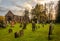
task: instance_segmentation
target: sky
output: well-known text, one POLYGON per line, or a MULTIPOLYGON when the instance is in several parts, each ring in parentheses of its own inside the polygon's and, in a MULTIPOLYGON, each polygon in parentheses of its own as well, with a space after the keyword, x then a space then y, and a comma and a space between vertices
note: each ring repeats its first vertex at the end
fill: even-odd
MULTIPOLYGON (((0 15, 2 15, 1 13, 6 11, 6 10, 20 11, 20 10, 25 10, 25 9, 28 9, 29 11, 31 11, 32 7, 35 7, 35 5, 38 3, 38 4, 44 4, 47 3, 47 4, 50 3, 52 1, 54 2, 54 6, 56 6, 58 0, 0 0, 0 15)), ((4 14, 3 15, 4 15, 4 14)))
MULTIPOLYGON (((32 6, 33 7, 38 3, 44 4, 46 2, 47 3, 51 1, 51 0, 4 0, 0 0, 0 7, 2 7, 13 10, 22 10, 20 9, 24 10, 26 8, 30 10, 31 8, 32 10, 32 6)), ((52 0, 53 1, 56 3, 56 1, 59 1, 57 0, 52 0)))

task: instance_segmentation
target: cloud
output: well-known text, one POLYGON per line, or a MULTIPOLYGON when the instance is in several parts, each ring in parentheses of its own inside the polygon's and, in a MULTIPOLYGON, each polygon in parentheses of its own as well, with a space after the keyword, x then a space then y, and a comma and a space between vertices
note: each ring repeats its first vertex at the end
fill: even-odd
MULTIPOLYGON (((37 3, 41 3, 48 2, 48 0, 0 0, 0 4, 1 2, 0 6, 1 4, 2 6, 12 10, 20 10, 21 8, 21 10, 26 8, 30 10, 33 9, 31 8, 37 4, 37 3)), ((56 0, 54 0, 54 1, 55 1, 56 0)))
POLYGON ((1 4, 0 2, 0 7, 4 7, 1 9, 5 8, 9 10, 9 9, 12 10, 21 10, 21 8, 19 8, 14 5, 12 0, 0 0, 1 4))
POLYGON ((2 5, 2 6, 12 10, 13 9, 19 9, 17 10, 21 9, 25 9, 26 8, 30 10, 31 8, 32 10, 32 3, 35 1, 29 0, 2 0, 0 5, 2 5))
POLYGON ((22 10, 22 9, 15 6, 6 7, 10 10, 14 10, 17 11, 22 10))
POLYGON ((15 6, 18 7, 25 9, 31 10, 32 9, 32 5, 33 1, 31 0, 24 0, 18 1, 20 0, 16 0, 14 1, 13 1, 15 6))
POLYGON ((0 0, 1 3, 2 0, 0 0))
POLYGON ((1 0, 0 1, 1 3, 1 0))
POLYGON ((32 5, 26 2, 26 3, 23 4, 23 8, 24 7, 29 10, 33 9, 32 8, 32 5))
POLYGON ((35 3, 38 3, 43 4, 48 3, 52 1, 55 2, 60 0, 34 0, 35 3))

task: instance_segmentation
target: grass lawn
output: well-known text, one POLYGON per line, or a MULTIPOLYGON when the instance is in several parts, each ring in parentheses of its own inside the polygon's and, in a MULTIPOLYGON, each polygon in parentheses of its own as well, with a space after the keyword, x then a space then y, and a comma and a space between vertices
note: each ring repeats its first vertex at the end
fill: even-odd
MULTIPOLYGON (((31 29, 32 25, 30 24, 27 25, 27 29, 24 30, 24 36, 16 38, 14 38, 14 33, 16 32, 20 32, 18 31, 22 28, 20 28, 18 22, 17 25, 16 23, 14 27, 10 27, 10 25, 3 29, 4 28, 0 28, 0 41, 48 41, 48 36, 49 24, 46 24, 45 27, 41 27, 43 26, 40 24, 36 24, 40 26, 40 28, 37 28, 35 32, 32 32, 32 27, 31 29), (13 29, 13 32, 12 33, 8 33, 8 29, 11 28, 13 29)), ((52 37, 51 35, 52 39, 51 41, 60 41, 60 24, 54 24, 53 34, 52 37)))

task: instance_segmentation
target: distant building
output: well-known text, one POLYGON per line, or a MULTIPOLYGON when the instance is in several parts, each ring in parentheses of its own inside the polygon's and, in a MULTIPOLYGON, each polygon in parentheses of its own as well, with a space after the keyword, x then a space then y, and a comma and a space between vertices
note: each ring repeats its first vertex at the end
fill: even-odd
POLYGON ((11 11, 9 10, 7 14, 5 16, 6 21, 10 21, 9 22, 13 20, 17 22, 21 22, 23 20, 24 16, 25 15, 21 12, 17 11, 18 12, 11 11), (22 16, 22 14, 23 14, 23 15, 22 16))
POLYGON ((21 10, 19 11, 7 10, 1 10, 0 12, 0 16, 6 17, 5 18, 6 22, 9 22, 13 20, 13 21, 18 22, 29 22, 29 17, 27 16, 29 16, 26 11, 21 10))
POLYGON ((8 12, 5 16, 6 21, 10 21, 9 22, 14 19, 14 14, 10 11, 8 11, 8 12))

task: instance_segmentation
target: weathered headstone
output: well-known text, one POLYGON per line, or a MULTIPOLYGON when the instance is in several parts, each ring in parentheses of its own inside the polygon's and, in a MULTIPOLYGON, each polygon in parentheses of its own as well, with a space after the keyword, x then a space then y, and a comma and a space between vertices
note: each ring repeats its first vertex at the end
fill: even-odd
POLYGON ((20 29, 22 26, 22 22, 20 25, 20 29))
POLYGON ((35 23, 36 22, 32 21, 32 31, 35 31, 36 27, 35 28, 35 23))
POLYGON ((17 32, 14 33, 15 38, 18 38, 19 37, 19 33, 17 32))
POLYGON ((9 31, 10 34, 12 31, 12 29, 7 30, 9 31))
POLYGON ((24 22, 23 27, 23 29, 26 29, 26 22, 24 22))
POLYGON ((20 32, 20 36, 23 36, 24 35, 24 31, 22 30, 18 31, 20 32))
POLYGON ((53 28, 53 24, 51 23, 50 23, 48 35, 48 40, 51 40, 51 37, 53 28))

